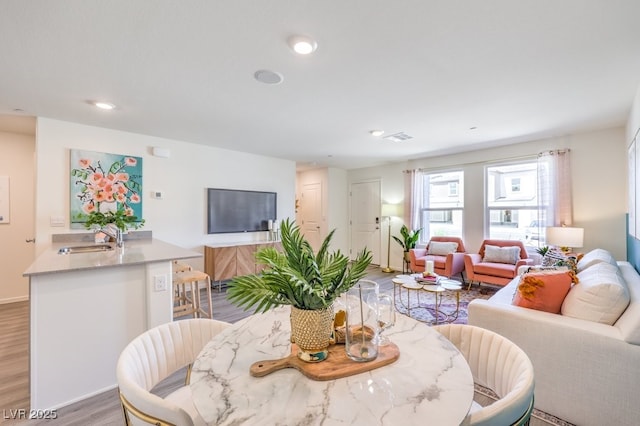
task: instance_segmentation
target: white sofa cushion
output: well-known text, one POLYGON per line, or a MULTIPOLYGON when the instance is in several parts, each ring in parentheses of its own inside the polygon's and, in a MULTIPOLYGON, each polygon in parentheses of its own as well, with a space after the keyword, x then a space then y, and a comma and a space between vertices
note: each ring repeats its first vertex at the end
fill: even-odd
POLYGON ((587 268, 595 264, 605 262, 603 263, 608 263, 614 266, 617 266, 617 263, 615 259, 608 251, 603 249, 597 248, 587 253, 578 261, 577 266, 577 271, 581 272, 587 268))
POLYGON ((577 274, 580 283, 573 286, 567 295, 562 305, 561 313, 566 316, 597 322, 610 325, 614 324, 629 304, 630 298, 626 283, 617 267, 605 262, 601 262, 592 265, 577 274))

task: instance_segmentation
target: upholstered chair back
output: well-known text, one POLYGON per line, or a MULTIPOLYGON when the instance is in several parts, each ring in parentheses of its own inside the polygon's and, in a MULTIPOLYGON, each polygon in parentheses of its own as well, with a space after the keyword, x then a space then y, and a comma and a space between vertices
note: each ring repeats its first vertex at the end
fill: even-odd
POLYGON ((189 426, 194 424, 192 416, 182 407, 169 399, 164 399, 149 392, 155 385, 183 367, 190 366, 207 342, 231 324, 225 322, 207 319, 186 319, 161 325, 145 332, 127 345, 120 355, 116 369, 117 380, 127 424, 148 424, 149 420, 142 422, 138 413, 140 413, 165 423, 189 426))
POLYGON ((527 424, 533 408, 534 388, 534 372, 532 363, 524 351, 508 339, 489 330, 469 325, 449 324, 433 327, 458 348, 465 358, 471 369, 475 383, 490 389, 496 393, 500 399, 485 407, 481 407, 474 403, 475 409, 473 408, 463 424, 488 426, 501 425, 527 424))

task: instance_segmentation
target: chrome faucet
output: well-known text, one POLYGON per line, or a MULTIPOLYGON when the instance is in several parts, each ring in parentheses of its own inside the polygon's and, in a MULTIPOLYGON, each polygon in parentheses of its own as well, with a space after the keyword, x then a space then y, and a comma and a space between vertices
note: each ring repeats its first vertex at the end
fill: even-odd
POLYGON ((101 227, 97 229, 95 229, 95 233, 101 232, 114 239, 117 247, 123 247, 123 235, 122 231, 118 228, 114 226, 115 227, 101 227))

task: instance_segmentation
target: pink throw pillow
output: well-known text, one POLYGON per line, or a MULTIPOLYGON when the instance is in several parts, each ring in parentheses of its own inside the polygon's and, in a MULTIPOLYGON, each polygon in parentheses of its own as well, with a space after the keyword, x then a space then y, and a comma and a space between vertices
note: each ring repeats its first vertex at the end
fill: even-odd
POLYGON ((513 305, 558 314, 561 310, 562 304, 572 285, 572 277, 570 273, 566 271, 558 271, 553 273, 549 272, 528 273, 523 274, 513 300, 513 305))

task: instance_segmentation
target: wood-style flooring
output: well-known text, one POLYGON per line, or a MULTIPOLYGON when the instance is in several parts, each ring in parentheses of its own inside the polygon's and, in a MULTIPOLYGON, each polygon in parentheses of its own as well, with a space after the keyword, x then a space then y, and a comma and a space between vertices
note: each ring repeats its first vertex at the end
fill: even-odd
MULTIPOLYGON (((115 389, 59 409, 57 411, 57 418, 46 420, 21 420, 13 418, 18 409, 29 413, 29 302, 17 302, 0 306, 0 424, 7 425, 52 426, 100 426, 123 425, 124 422, 117 393, 115 389)), ((212 289, 213 317, 217 319, 234 323, 248 316, 251 312, 244 311, 227 302, 223 288, 222 292, 212 289)), ((152 392, 162 396, 183 385, 184 371, 179 371, 158 385, 152 392)), ((385 274, 377 267, 371 266, 368 272, 367 278, 377 281, 380 285, 381 292, 389 293, 393 291, 391 279, 395 274, 385 274)), ((550 424, 532 417, 530 426, 542 426, 550 424)))

